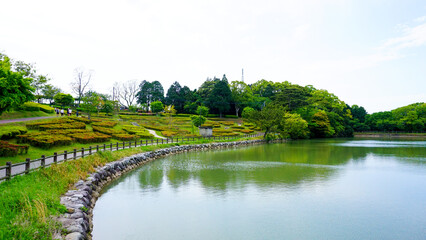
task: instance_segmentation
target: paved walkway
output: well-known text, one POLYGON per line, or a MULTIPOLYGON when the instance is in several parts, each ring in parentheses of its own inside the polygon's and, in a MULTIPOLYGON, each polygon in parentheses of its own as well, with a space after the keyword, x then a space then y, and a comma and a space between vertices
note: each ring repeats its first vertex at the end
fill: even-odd
POLYGON ((57 116, 47 116, 45 117, 36 117, 26 118, 14 119, 0 120, 0 124, 4 124, 8 123, 19 122, 30 121, 43 119, 54 118, 57 116))

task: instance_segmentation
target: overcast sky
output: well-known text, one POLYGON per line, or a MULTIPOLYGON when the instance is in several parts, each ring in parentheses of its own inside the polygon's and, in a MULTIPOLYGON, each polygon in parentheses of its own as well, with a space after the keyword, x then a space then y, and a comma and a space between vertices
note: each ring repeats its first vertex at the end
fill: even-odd
POLYGON ((39 73, 46 74, 52 79, 52 84, 71 94, 70 85, 74 78, 73 72, 78 66, 94 70, 92 89, 99 92, 110 93, 114 82, 124 82, 130 80, 160 81, 166 91, 175 80, 191 89, 198 88, 207 77, 227 75, 228 81, 241 80, 241 69, 244 68, 244 81, 250 84, 262 79, 278 82, 285 81, 301 85, 312 85, 319 89, 326 89, 350 105, 357 104, 365 107, 369 113, 392 109, 412 103, 426 101, 426 0, 420 0, 302 0, 281 1, 183 0, 178 1, 158 0, 149 1, 87 0, 60 1, 32 0, 1 0, 0 28, 0 51, 13 59, 35 63, 39 73))

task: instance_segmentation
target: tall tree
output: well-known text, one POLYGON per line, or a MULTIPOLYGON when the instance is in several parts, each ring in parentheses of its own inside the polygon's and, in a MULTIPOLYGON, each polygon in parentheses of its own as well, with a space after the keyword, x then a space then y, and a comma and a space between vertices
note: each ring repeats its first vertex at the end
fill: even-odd
POLYGON ((216 83, 220 81, 220 79, 215 77, 213 79, 209 78, 208 77, 204 83, 200 86, 198 90, 198 94, 202 100, 205 105, 207 101, 213 90, 216 83))
POLYGON ((31 85, 36 98, 38 103, 40 103, 41 98, 43 97, 42 92, 44 88, 48 81, 51 79, 46 76, 48 75, 38 75, 34 64, 28 63, 26 63, 22 61, 15 61, 12 63, 13 67, 12 68, 16 71, 22 74, 24 78, 32 79, 31 80, 31 85))
POLYGON ((71 83, 72 89, 72 90, 78 97, 78 106, 80 106, 81 99, 86 91, 87 91, 89 87, 88 87, 92 77, 92 71, 90 70, 86 70, 83 68, 76 68, 74 71, 74 82, 71 83))
POLYGON ((57 88, 50 84, 46 84, 43 89, 42 91, 44 98, 49 100, 49 104, 51 105, 55 95, 61 92, 61 89, 57 88))
POLYGON ((18 106, 26 102, 34 99, 33 90, 30 84, 32 79, 23 77, 22 73, 12 71, 11 66, 10 59, 5 55, 0 54, 0 115, 5 111, 18 106))
POLYGON ((285 113, 285 111, 283 107, 279 105, 269 104, 268 105, 264 107, 261 111, 252 110, 245 112, 245 117, 247 117, 247 120, 254 123, 264 131, 264 137, 265 139, 267 135, 272 132, 279 132, 282 119, 285 113))
POLYGON ((279 92, 275 95, 274 100, 276 104, 280 104, 290 111, 292 111, 300 107, 302 107, 308 105, 308 99, 311 95, 307 89, 298 85, 289 84, 282 87, 279 92))
POLYGON ((216 111, 220 114, 220 117, 222 117, 222 114, 230 109, 230 104, 232 100, 232 94, 228 84, 228 82, 225 75, 224 75, 223 79, 219 81, 215 84, 213 89, 207 100, 207 104, 206 104, 211 110, 216 111))
POLYGON ((74 101, 74 98, 69 94, 62 93, 58 93, 54 96, 54 100, 56 104, 61 104, 62 106, 62 107, 71 105, 74 101))
POLYGON ((118 90, 121 102, 120 103, 128 108, 132 105, 134 104, 132 103, 136 100, 138 91, 139 91, 138 84, 136 80, 129 80, 131 81, 124 82, 118 90))
POLYGON ((160 82, 156 81, 154 81, 151 83, 145 80, 143 80, 139 85, 139 91, 137 94, 137 102, 142 105, 149 107, 152 102, 155 101, 159 101, 163 102, 164 100, 164 90, 160 82))
POLYGON ((165 99, 167 105, 174 105, 175 108, 177 112, 183 112, 185 103, 185 92, 190 91, 188 87, 186 87, 182 88, 180 84, 176 81, 170 87, 167 92, 166 99, 166 101, 165 99))
POLYGON ((238 118, 239 114, 239 110, 245 107, 246 106, 250 106, 253 101, 254 97, 251 88, 245 83, 241 81, 234 81, 232 82, 231 83, 230 88, 234 105, 235 107, 236 115, 238 118))

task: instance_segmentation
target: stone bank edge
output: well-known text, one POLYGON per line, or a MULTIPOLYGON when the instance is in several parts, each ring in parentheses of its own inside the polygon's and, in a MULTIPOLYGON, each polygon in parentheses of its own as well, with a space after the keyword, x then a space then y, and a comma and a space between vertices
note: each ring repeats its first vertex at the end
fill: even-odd
POLYGON ((93 209, 103 187, 110 182, 124 173, 129 171, 155 159, 169 155, 188 151, 213 149, 245 145, 265 143, 265 140, 249 140, 245 141, 202 144, 178 146, 137 154, 109 163, 104 166, 99 168, 85 180, 78 181, 74 186, 75 190, 70 190, 61 197, 61 203, 66 207, 68 212, 57 218, 57 221, 61 223, 66 234, 56 236, 55 239, 78 240, 91 239, 93 209))

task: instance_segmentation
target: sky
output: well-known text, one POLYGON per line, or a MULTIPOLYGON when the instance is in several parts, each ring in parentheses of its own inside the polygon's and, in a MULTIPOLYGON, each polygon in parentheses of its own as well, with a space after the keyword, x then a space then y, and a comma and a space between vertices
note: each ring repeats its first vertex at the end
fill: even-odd
POLYGON ((250 84, 262 79, 277 82, 287 81, 304 86, 311 85, 318 89, 326 89, 348 104, 362 106, 370 113, 389 110, 417 102, 426 102, 426 0, 300 0, 296 1, 212 0, 139 0, 75 0, 71 1, 45 0, 0 0, 2 12, 0 16, 0 51, 13 59, 35 64, 38 73, 47 75, 52 79, 50 83, 61 88, 64 92, 71 93, 71 82, 75 80, 74 69, 81 68, 94 71, 90 88, 98 92, 111 94, 114 82, 122 83, 132 80, 160 81, 166 91, 175 80, 193 89, 197 88, 209 77, 222 77, 225 73, 229 81, 240 80, 244 68, 244 81, 250 84))

